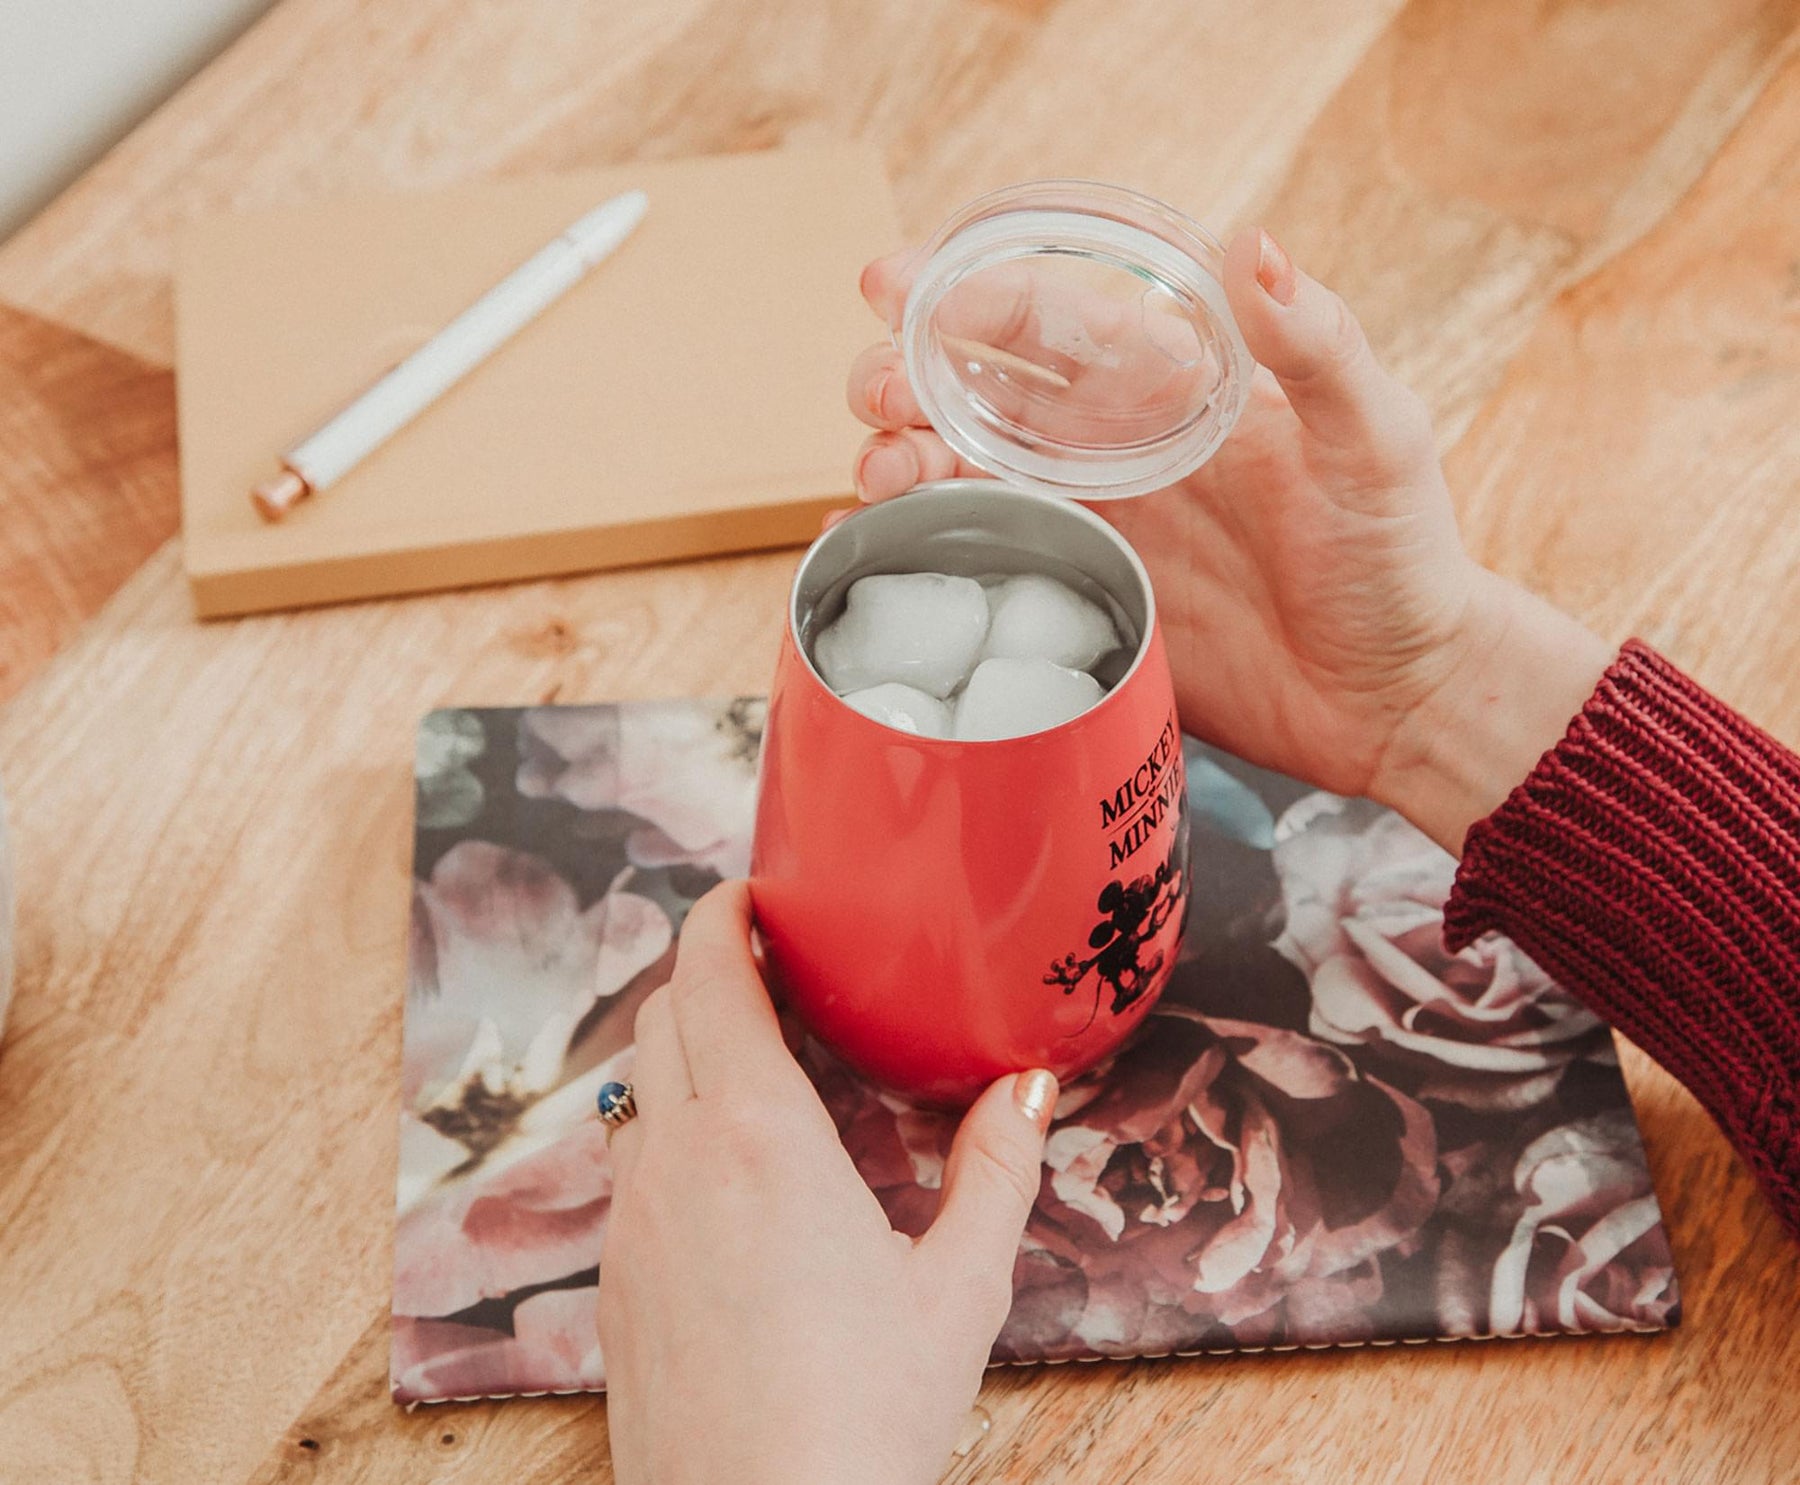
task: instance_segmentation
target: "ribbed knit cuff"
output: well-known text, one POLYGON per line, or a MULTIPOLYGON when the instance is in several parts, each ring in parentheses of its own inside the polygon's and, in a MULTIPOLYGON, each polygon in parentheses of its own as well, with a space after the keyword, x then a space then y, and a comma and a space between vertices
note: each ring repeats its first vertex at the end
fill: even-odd
POLYGON ((1445 941, 1454 951, 1492 929, 1511 937, 1551 975, 1642 1048, 1694 1093, 1755 1171, 1785 1225, 1800 1233, 1800 758, 1696 685, 1645 644, 1627 643, 1565 735, 1494 814, 1472 827, 1446 913, 1445 941))

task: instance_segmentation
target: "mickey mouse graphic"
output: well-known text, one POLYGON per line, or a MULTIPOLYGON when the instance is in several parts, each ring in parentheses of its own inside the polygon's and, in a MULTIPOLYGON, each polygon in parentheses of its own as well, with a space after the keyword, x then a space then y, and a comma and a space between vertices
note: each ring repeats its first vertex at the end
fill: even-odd
POLYGON ((1111 1013, 1118 1016, 1144 996, 1167 960, 1167 951, 1159 951, 1145 961, 1143 951, 1174 915, 1184 915, 1189 885, 1187 862, 1189 834, 1186 801, 1183 796, 1180 817, 1167 858, 1152 872, 1127 882, 1119 878, 1108 882, 1098 895, 1096 907, 1103 916, 1088 935, 1088 947, 1096 952, 1085 958, 1071 952, 1055 963, 1044 977, 1044 984, 1059 987, 1070 996, 1092 975, 1097 1016, 1104 987, 1112 989, 1111 1013))

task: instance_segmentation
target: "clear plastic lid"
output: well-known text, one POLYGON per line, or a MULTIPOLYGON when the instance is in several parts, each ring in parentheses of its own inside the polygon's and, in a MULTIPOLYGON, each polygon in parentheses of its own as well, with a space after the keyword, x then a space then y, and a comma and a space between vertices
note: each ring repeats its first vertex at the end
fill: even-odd
POLYGON ((947 221, 922 250, 897 336, 913 389, 930 423, 962 457, 1013 484, 1042 493, 1089 499, 1131 497, 1163 487, 1203 464, 1235 424, 1249 393, 1254 364, 1224 297, 1223 248, 1204 228, 1155 200, 1124 189, 1079 181, 1052 181, 1013 186, 975 201, 947 221))

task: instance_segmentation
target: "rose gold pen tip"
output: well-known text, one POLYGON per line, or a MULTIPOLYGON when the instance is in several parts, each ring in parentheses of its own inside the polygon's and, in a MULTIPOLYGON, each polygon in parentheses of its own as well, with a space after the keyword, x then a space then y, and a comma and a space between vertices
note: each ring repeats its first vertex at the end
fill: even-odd
POLYGON ((251 492, 251 500, 261 516, 269 522, 279 521, 292 507, 311 493, 310 487, 303 478, 292 470, 284 468, 278 475, 255 486, 251 492))

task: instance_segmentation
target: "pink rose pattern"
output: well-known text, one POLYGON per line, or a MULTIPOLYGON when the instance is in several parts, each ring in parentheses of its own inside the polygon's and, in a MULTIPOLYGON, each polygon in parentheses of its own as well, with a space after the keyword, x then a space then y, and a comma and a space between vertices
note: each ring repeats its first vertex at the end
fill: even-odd
POLYGON ((1493 935, 1453 956, 1441 942, 1442 905, 1454 880, 1455 860, 1401 818, 1365 801, 1314 793, 1293 805, 1276 825, 1273 858, 1282 889, 1285 923, 1274 947, 1306 974, 1313 996, 1308 1028, 1314 1036, 1341 1046, 1367 1048, 1371 1065, 1412 1066, 1443 1099, 1481 1108, 1518 1108, 1552 1096, 1569 1061, 1615 1061, 1610 1036, 1592 1012, 1555 991, 1547 976, 1510 941, 1493 935))
MULTIPOLYGON (((1039 1197, 1015 1266, 1015 1302, 994 1358, 1031 1361, 1457 1336, 1661 1328, 1680 1316, 1673 1261, 1608 1033, 1504 940, 1447 956, 1438 935, 1451 861, 1385 810, 1307 791, 1189 743, 1194 887, 1178 974, 1141 1034, 1106 1066, 1064 1088, 1049 1138, 1039 1197)), ((592 1098, 602 1081, 629 1075, 635 1007, 668 973, 684 912, 716 880, 746 868, 761 704, 738 701, 435 714, 423 739, 396 1233, 392 1390, 400 1402, 604 1388, 592 1313, 612 1180, 592 1098)), ((955 1120, 877 1092, 812 1044, 801 1055, 849 1150, 898 1229, 917 1234, 932 1221, 955 1120)))

